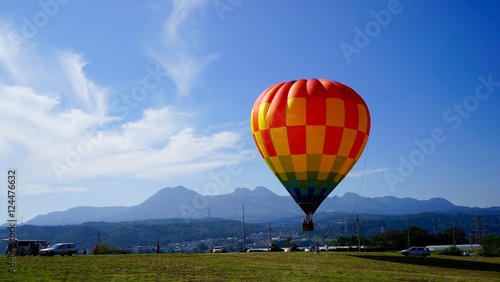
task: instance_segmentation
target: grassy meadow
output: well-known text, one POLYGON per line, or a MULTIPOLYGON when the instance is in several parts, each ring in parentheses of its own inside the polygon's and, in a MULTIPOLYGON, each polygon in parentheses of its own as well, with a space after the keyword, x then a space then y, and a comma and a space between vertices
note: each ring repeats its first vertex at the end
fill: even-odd
POLYGON ((351 281, 500 281, 500 258, 466 257, 456 257, 436 255, 427 258, 415 257, 405 257, 397 253, 336 253, 332 252, 319 254, 313 253, 298 252, 294 253, 233 253, 211 254, 151 254, 66 256, 42 257, 17 257, 16 274, 8 273, 8 258, 3 256, 0 272, 0 281, 147 281, 351 281))

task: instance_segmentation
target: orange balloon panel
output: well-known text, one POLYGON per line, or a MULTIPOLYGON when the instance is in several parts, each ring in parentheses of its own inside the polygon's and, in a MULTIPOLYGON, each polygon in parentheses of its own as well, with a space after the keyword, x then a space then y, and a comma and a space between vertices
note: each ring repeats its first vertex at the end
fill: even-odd
POLYGON ((337 82, 324 79, 301 80, 279 83, 268 88, 257 98, 251 113, 251 128, 254 140, 263 158, 272 171, 307 215, 312 215, 323 201, 335 188, 355 164, 359 158, 366 144, 370 130, 370 117, 368 108, 362 98, 353 90, 347 86, 337 82))

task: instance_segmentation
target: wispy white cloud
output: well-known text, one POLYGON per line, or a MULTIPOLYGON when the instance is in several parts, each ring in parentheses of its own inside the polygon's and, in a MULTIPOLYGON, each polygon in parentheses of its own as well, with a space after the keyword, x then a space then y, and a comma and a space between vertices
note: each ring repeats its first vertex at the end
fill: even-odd
POLYGON ((23 185, 22 190, 23 195, 30 196, 34 196, 44 194, 77 194, 85 192, 91 190, 91 189, 83 187, 71 186, 56 186, 50 185, 52 186, 46 185, 29 184, 27 185, 23 185))
POLYGON ((372 169, 367 169, 362 171, 356 172, 349 172, 346 177, 359 177, 368 175, 372 174, 383 173, 383 172, 391 170, 390 168, 382 167, 378 168, 372 169))
POLYGON ((92 111, 94 115, 102 116, 106 114, 107 108, 106 103, 107 93, 106 89, 97 85, 92 81, 87 78, 83 70, 83 69, 87 63, 84 59, 82 55, 69 51, 63 51, 58 54, 62 69, 62 73, 65 77, 68 84, 69 92, 75 94, 86 105, 86 109, 92 111))
POLYGON ((181 96, 189 95, 192 88, 195 84, 199 83, 199 76, 202 72, 217 56, 213 54, 202 55, 201 45, 203 41, 200 30, 201 25, 198 21, 202 19, 203 8, 209 4, 209 1, 199 0, 174 0, 172 11, 166 20, 160 36, 160 40, 163 48, 151 50, 150 54, 164 69, 174 82, 181 96))
POLYGON ((187 125, 187 119, 191 116, 186 113, 178 112, 170 108, 166 107, 161 109, 146 109, 143 113, 143 117, 139 120, 125 123, 121 128, 122 131, 118 139, 127 140, 128 144, 123 144, 130 148, 134 148, 155 147, 156 144, 160 145, 168 140, 168 138, 187 125))
MULTIPOLYGON (((190 177, 246 159, 245 151, 241 151, 241 136, 227 128, 196 131, 196 116, 170 106, 161 108, 147 108, 142 111, 142 115, 134 119, 130 116, 118 118, 111 115, 110 89, 94 82, 85 72, 86 61, 83 54, 67 50, 33 48, 34 45, 16 45, 0 36, 0 95, 2 99, 0 106, 0 131, 4 133, 0 138, 0 162, 2 166, 19 168, 23 176, 23 190, 26 196, 53 193, 83 193, 89 190, 83 182, 98 179, 165 179, 182 176, 190 177)), ((165 28, 166 40, 172 44, 167 47, 175 52, 165 57, 158 57, 175 81, 180 92, 188 93, 205 64, 201 57, 190 57, 180 48, 184 33, 178 33, 193 10, 202 6, 201 2, 192 2, 176 1, 173 14, 165 28)), ((10 27, 0 24, 0 29, 8 33, 10 27)))
POLYGON ((207 1, 201 0, 174 0, 172 11, 170 15, 165 22, 164 27, 164 31, 160 39, 161 39, 165 47, 174 52, 181 49, 194 47, 190 44, 196 43, 199 38, 192 36, 196 34, 199 27, 197 20, 194 16, 194 14, 206 5, 207 1))
POLYGON ((121 139, 128 143, 124 133, 104 137, 102 146, 98 147, 95 153, 71 173, 72 178, 119 176, 126 178, 166 179, 183 175, 188 177, 204 171, 224 166, 231 162, 241 162, 246 156, 237 153, 240 136, 231 132, 221 132, 206 136, 196 135, 193 128, 187 128, 172 134, 167 134, 162 140, 162 145, 156 148, 148 145, 157 144, 160 140, 154 136, 149 144, 144 143, 131 149, 119 151, 101 150, 101 148, 108 148, 121 139))

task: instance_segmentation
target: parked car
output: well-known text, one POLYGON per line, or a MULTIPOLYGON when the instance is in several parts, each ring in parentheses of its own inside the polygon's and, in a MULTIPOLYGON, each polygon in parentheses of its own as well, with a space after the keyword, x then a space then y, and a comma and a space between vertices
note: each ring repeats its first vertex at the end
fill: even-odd
POLYGON ((282 252, 285 250, 281 248, 276 244, 270 244, 268 248, 269 250, 269 252, 282 252))
POLYGON ((222 246, 215 246, 212 251, 212 253, 222 253, 223 251, 224 250, 220 247, 222 246))
POLYGON ((296 252, 300 251, 300 252, 304 251, 304 250, 296 246, 290 246, 292 247, 284 248, 285 253, 286 252, 296 252))
POLYGON ((77 249, 74 243, 57 243, 59 244, 55 244, 48 248, 42 249, 38 252, 42 256, 50 256, 59 255, 63 256, 66 255, 70 256, 77 253, 77 249))
POLYGON ((13 243, 12 241, 11 243, 9 239, 1 239, 7 243, 5 256, 6 255, 10 252, 14 252, 15 250, 15 254, 20 256, 29 255, 38 255, 40 250, 48 247, 48 245, 45 241, 41 240, 30 240, 16 239, 13 243), (10 251, 9 249, 9 245, 11 249, 10 251))
POLYGON ((315 252, 319 249, 318 248, 314 246, 309 246, 311 247, 307 247, 303 250, 306 252, 315 252))
POLYGON ((251 248, 246 251, 248 252, 268 252, 269 250, 269 248, 251 248))
POLYGON ((414 256, 421 256, 423 257, 430 256, 430 251, 428 248, 424 247, 411 247, 411 248, 404 250, 401 251, 401 254, 407 256, 411 255, 414 256))

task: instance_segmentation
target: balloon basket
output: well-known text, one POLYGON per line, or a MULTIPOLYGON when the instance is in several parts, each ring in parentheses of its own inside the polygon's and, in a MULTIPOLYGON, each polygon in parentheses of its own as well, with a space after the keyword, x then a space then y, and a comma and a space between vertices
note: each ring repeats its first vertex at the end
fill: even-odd
POLYGON ((310 217, 306 217, 303 221, 303 231, 314 231, 314 223, 310 217))

